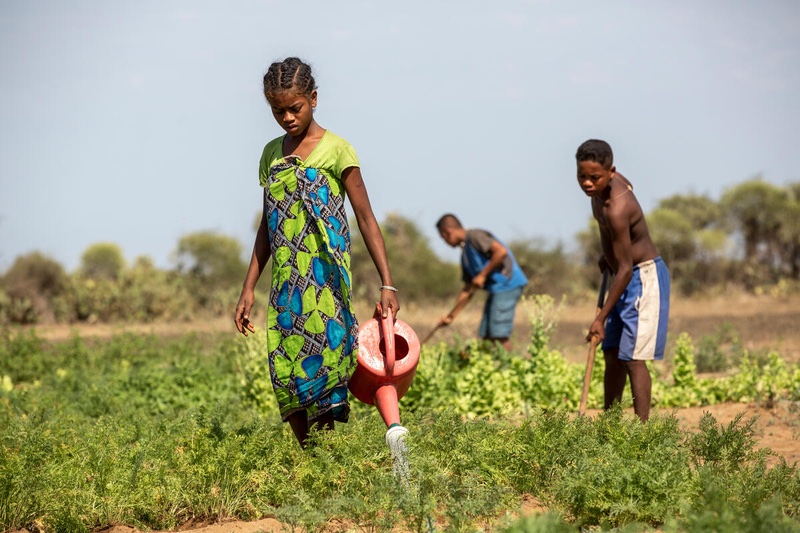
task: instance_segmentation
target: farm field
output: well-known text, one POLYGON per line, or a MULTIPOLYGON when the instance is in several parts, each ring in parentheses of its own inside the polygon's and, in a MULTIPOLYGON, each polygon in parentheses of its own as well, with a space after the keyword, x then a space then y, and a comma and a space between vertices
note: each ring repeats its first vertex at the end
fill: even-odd
MULTIPOLYGON (((721 328, 732 328, 739 336, 745 349, 752 351, 776 351, 788 362, 800 362, 800 297, 780 298, 739 294, 735 296, 700 299, 673 299, 669 324, 671 344, 679 332, 686 332, 694 339, 716 336, 721 328)), ((741 411, 749 417, 758 415, 757 434, 760 445, 778 452, 790 462, 800 461, 800 406, 778 405, 768 409, 764 405, 731 403, 679 409, 675 414, 687 428, 696 427, 704 412, 709 412, 722 422, 728 423, 741 411)), ((230 319, 220 319, 182 324, 105 324, 69 326, 59 325, 37 328, 37 335, 49 341, 63 341, 76 333, 82 337, 108 337, 117 333, 130 331, 165 336, 181 335, 188 332, 236 334, 230 319)), ((583 363, 586 357, 586 345, 581 341, 593 311, 594 302, 566 305, 557 313, 558 321, 550 344, 572 362, 583 363)), ((480 318, 481 302, 476 299, 459 316, 450 327, 437 331, 429 343, 451 342, 455 339, 467 339, 473 336, 480 318)), ((450 310, 446 305, 426 306, 409 305, 401 309, 400 318, 408 323, 421 338, 429 332, 438 319, 450 310)), ((515 346, 524 347, 530 335, 531 327, 526 312, 525 304, 521 304, 517 314, 514 338, 515 346)), ((358 312, 359 319, 370 316, 371 310, 363 306, 358 312)), ((256 314, 255 323, 263 323, 263 318, 256 314)), ((671 345, 667 350, 669 356, 673 351, 671 345)), ((657 364, 668 365, 669 361, 657 364)))
MULTIPOLYGON (((756 433, 758 446, 770 448, 780 456, 784 457, 790 462, 800 461, 800 409, 787 403, 783 403, 771 408, 753 404, 744 404, 727 403, 699 408, 684 408, 675 413, 684 428, 696 428, 704 414, 709 413, 723 424, 728 424, 739 414, 744 412, 749 417, 757 416, 756 433)), ((196 533, 281 533, 295 530, 290 524, 271 517, 251 520, 226 519, 221 521, 190 521, 175 529, 163 531, 176 531, 196 533)), ((318 530, 327 533, 337 531, 362 531, 354 523, 336 520, 318 530)), ((539 513, 544 510, 534 499, 526 502, 514 513, 522 515, 529 513, 539 513)), ((145 533, 141 530, 127 525, 115 525, 102 530, 102 533, 145 533)), ((599 412, 595 410, 590 410, 587 414, 594 417, 599 412)), ((545 528, 537 531, 547 531, 545 528)), ((774 457, 770 462, 775 463, 774 457)))
MULTIPOLYGON (((763 355, 773 351, 790 363, 800 362, 800 336, 794 331, 800 315, 800 299, 738 297, 734 298, 674 303, 671 318, 671 345, 668 349, 668 360, 656 365, 664 368, 664 377, 668 377, 671 367, 682 364, 672 357, 685 346, 685 340, 678 339, 680 332, 688 332, 696 346, 701 346, 704 338, 712 344, 717 340, 736 349, 763 355)), ((753 446, 757 449, 769 448, 773 453, 764 457, 764 463, 768 468, 781 470, 782 465, 795 465, 800 459, 800 405, 795 394, 788 399, 780 395, 774 400, 760 396, 749 401, 725 402, 702 406, 674 407, 676 396, 665 396, 670 405, 654 408, 654 416, 663 420, 651 431, 660 431, 668 437, 676 437, 669 428, 668 418, 673 416, 681 430, 711 435, 730 433, 726 438, 747 440, 748 431, 740 430, 741 426, 751 420, 753 446), (718 426, 708 427, 707 413, 712 415, 718 426)), ((114 343, 131 342, 146 354, 156 349, 149 341, 137 340, 140 335, 152 335, 158 338, 174 339, 179 352, 191 352, 182 339, 187 334, 196 333, 195 345, 213 343, 230 336, 237 337, 230 320, 218 320, 185 324, 110 325, 83 325, 76 327, 36 327, 35 335, 48 343, 68 345, 78 337, 88 347, 110 342, 112 348, 104 348, 109 354, 117 354, 119 347, 113 348, 114 343)), ((463 312, 450 329, 440 330, 426 348, 424 354, 428 357, 417 383, 419 390, 434 386, 443 375, 428 374, 445 368, 430 364, 431 358, 451 357, 459 353, 477 366, 489 364, 493 355, 468 341, 480 315, 480 302, 473 302, 472 306, 463 312)), ((558 314, 558 325, 548 333, 549 348, 560 353, 572 364, 570 370, 573 377, 585 360, 586 348, 581 339, 587 316, 593 316, 592 302, 585 304, 565 306, 551 315, 558 314)), ((208 518, 188 519, 168 528, 152 528, 158 530, 188 530, 205 533, 310 530, 278 512, 275 518, 231 521, 228 517, 219 522, 208 518)), ((166 384, 157 383, 158 375, 146 373, 133 380, 119 381, 126 387, 143 387, 144 392, 156 388, 151 395, 161 413, 169 415, 171 409, 179 409, 184 402, 186 406, 205 402, 182 382, 172 375, 166 384), (165 392, 177 388, 174 405, 160 397, 162 384, 165 392)), ((420 336, 424 336, 439 316, 447 311, 446 307, 417 308, 409 306, 401 311, 401 318, 411 324, 420 336)), ((401 409, 423 413, 412 417, 413 423, 423 427, 430 425, 438 430, 441 423, 424 414, 437 406, 412 388, 401 409)), ((504 388, 499 396, 467 398, 471 406, 460 406, 467 420, 478 420, 488 415, 492 419, 492 405, 499 404, 512 392, 504 388)), ((515 347, 528 358, 526 351, 531 335, 536 335, 537 324, 524 316, 519 316, 515 336, 515 347)), ((590 409, 588 419, 603 425, 617 426, 620 432, 636 431, 636 424, 630 425, 630 411, 623 413, 624 421, 606 417, 598 409, 590 409)), ((366 410, 355 409, 354 421, 339 438, 352 439, 369 424, 375 425, 374 413, 365 421, 366 410)), ((570 422, 553 420, 542 414, 532 414, 533 424, 553 428, 567 427, 574 431, 581 426, 570 407, 570 422)), ((535 497, 523 497, 522 504, 516 503, 511 511, 513 515, 538 513, 548 508, 535 497)), ((335 520, 326 524, 316 522, 310 529, 321 531, 358 530, 367 527, 342 520, 335 520)), ((114 533, 124 533, 149 530, 132 522, 116 524, 112 521, 97 524, 114 533)), ((99 402, 97 406, 90 406, 93 411, 113 412, 114 401, 104 400, 94 388, 89 390, 92 401, 99 402)), ((496 432, 513 436, 520 422, 498 416, 496 432)), ((210 406, 215 395, 222 399, 233 398, 229 385, 215 384, 206 403, 210 406)), ((190 371, 181 362, 181 354, 176 356, 177 371, 184 367, 191 381, 204 382, 203 370, 190 371)), ((477 426, 467 423, 464 427, 454 426, 456 432, 483 431, 479 422, 477 426)), ((513 355, 505 361, 511 365, 498 372, 507 378, 517 356, 513 355)), ((181 426, 176 426, 169 438, 182 438, 179 433, 187 430, 181 426)), ((112 376, 107 384, 112 393, 120 376, 112 376)), ((274 436, 275 430, 258 426, 254 431, 267 433, 274 436)), ((59 371, 58 378, 68 380, 72 370, 59 371)), ((720 376, 726 372, 698 374, 698 378, 720 376)), ((595 406, 599 391, 597 382, 592 384, 595 406)), ((463 391, 475 391, 478 381, 472 381, 463 391)), ((750 464, 755 456, 748 452, 741 456, 750 464)), ((788 503, 788 509, 799 509, 800 501, 788 503)), ((487 521, 477 529, 495 529, 487 521)), ((369 308, 358 312, 359 317, 369 316, 369 308)), ((208 431, 226 433, 212 424, 208 431)), ((238 451, 232 444, 228 444, 228 454, 238 451)), ((536 305, 531 301, 530 314, 536 314, 536 305)), ((537 439, 536 429, 532 427, 530 438, 537 439)), ((380 434, 369 425, 373 437, 380 434)), ((489 497, 479 491, 477 499, 489 497)), ((200 421, 201 426, 190 431, 206 430, 200 421)), ((144 439, 145 447, 155 447, 144 439)), ((793 484, 800 480, 795 472, 793 484)), ((230 414, 236 413, 235 401, 230 414)), ((136 408, 149 409, 143 403, 136 408)), ((109 433, 111 440, 116 441, 117 437, 109 433)), ((68 527, 64 530, 77 531, 74 527, 68 527)), ((368 446, 359 440, 358 446, 368 446)), ((94 368, 99 361, 86 368, 94 368)), ((540 321, 538 335, 542 334, 540 321)), ((421 445, 432 446, 427 441, 421 445)), ((423 461, 431 461, 426 455, 423 461)), ((502 379, 498 384, 505 387, 502 379)), ((138 363, 133 359, 134 369, 138 363)))
MULTIPOLYGON (((667 359, 673 352, 675 339, 680 332, 686 332, 694 339, 717 336, 721 328, 731 329, 737 333, 745 349, 752 351, 776 351, 788 362, 800 362, 800 297, 780 298, 739 294, 732 297, 719 297, 703 299, 672 299, 669 328, 670 340, 667 351, 667 359)), ((708 412, 721 422, 728 423, 738 414, 744 412, 747 417, 758 417, 756 434, 760 446, 769 448, 783 456, 790 462, 800 461, 800 405, 777 405, 770 408, 756 404, 723 403, 709 406, 684 408, 674 411, 685 428, 696 428, 704 413, 708 412)), ((586 346, 582 341, 594 311, 594 301, 580 304, 565 305, 559 313, 558 323, 551 340, 551 346, 561 351, 568 360, 582 364, 586 359, 586 346)), ((473 302, 459 316, 450 328, 437 331, 431 342, 473 335, 480 320, 481 302, 473 302)), ((401 310, 401 318, 409 323, 422 338, 429 331, 437 318, 448 312, 446 305, 435 308, 414 308, 401 310)), ((524 346, 530 336, 531 328, 522 304, 517 315, 514 337, 515 346, 524 346)), ((668 361, 656 364, 668 365, 668 361)))

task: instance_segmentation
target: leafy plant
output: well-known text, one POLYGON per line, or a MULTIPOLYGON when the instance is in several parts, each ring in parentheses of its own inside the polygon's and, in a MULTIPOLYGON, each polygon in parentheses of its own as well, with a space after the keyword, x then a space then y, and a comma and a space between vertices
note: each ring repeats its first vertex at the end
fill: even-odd
POLYGON ((695 358, 698 372, 702 373, 711 372, 720 372, 728 369, 731 365, 740 360, 744 352, 741 341, 734 327, 729 323, 724 323, 718 327, 715 335, 705 335, 698 340, 695 358))
MULTIPOLYGON (((655 526, 693 531, 714 523, 723 529, 739 520, 753 530, 763 523, 777 531, 799 524, 800 476, 795 465, 766 466, 770 452, 756 449, 752 423, 739 418, 724 427, 708 416, 695 433, 681 430, 674 416, 655 414, 646 425, 617 407, 592 418, 575 415, 583 365, 571 365, 543 340, 551 330, 553 302, 539 299, 532 349, 518 355, 483 342, 426 346, 412 388, 401 401, 403 424, 411 430, 407 438, 410 476, 406 484, 395 477, 384 437, 385 427, 375 408, 353 401, 352 422, 312 435, 313 446, 303 451, 277 415, 265 359, 263 332, 250 338, 189 335, 169 340, 147 335, 120 334, 104 342, 77 338, 50 345, 33 332, 0 334, 0 491, 0 524, 6 529, 83 531, 113 524, 129 524, 142 529, 173 529, 187 521, 276 516, 294 530, 317 531, 337 521, 368 531, 399 529, 461 531, 550 527, 616 528, 632 532, 655 526), (551 514, 508 522, 523 498, 536 498, 551 514)), ((701 402, 746 398, 777 399, 797 395, 800 371, 774 355, 761 364, 745 357, 743 366, 724 379, 697 378, 693 369, 694 346, 686 335, 677 343, 673 378, 654 381, 654 399, 663 406, 689 395, 701 402)), ((602 368, 595 372, 593 388, 601 391, 602 368)))

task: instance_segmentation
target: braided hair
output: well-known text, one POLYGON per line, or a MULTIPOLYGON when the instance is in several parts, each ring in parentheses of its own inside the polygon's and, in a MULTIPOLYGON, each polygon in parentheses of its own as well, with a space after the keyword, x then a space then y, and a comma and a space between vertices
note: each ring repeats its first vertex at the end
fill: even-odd
POLYGON ((282 61, 272 63, 263 78, 264 95, 268 99, 278 93, 286 91, 296 92, 298 94, 310 97, 312 92, 317 89, 316 83, 312 74, 311 66, 296 57, 288 57, 282 61))

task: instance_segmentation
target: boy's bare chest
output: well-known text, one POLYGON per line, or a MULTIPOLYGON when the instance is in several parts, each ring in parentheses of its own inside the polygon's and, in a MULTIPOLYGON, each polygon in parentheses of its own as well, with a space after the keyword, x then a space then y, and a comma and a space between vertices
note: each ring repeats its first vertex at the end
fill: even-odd
POLYGON ((600 200, 595 198, 596 199, 592 199, 592 210, 593 216, 601 227, 608 227, 610 224, 608 218, 608 208, 604 200, 600 200))

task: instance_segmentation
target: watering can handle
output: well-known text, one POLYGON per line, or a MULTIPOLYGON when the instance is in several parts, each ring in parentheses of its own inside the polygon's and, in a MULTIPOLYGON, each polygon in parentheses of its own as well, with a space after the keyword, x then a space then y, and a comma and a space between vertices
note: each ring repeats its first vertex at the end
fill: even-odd
POLYGON ((395 346, 394 321, 393 310, 389 306, 386 319, 382 318, 381 306, 378 302, 374 317, 381 322, 384 340, 385 352, 385 360, 384 360, 386 375, 388 377, 393 375, 396 356, 395 346))

